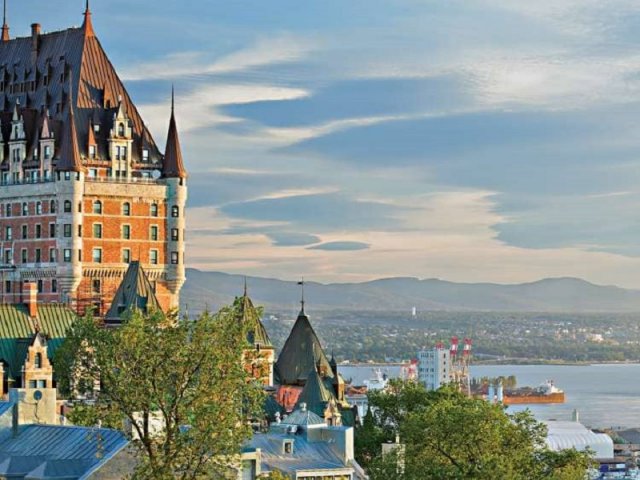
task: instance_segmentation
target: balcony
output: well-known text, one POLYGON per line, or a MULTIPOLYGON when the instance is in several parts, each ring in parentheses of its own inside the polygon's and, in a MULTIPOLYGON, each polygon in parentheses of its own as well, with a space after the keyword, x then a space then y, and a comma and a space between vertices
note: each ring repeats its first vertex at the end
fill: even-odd
POLYGON ((134 184, 157 185, 163 185, 164 181, 161 179, 146 178, 138 177, 125 178, 111 177, 92 177, 86 176, 84 181, 95 183, 120 184, 129 184, 134 183, 134 184))

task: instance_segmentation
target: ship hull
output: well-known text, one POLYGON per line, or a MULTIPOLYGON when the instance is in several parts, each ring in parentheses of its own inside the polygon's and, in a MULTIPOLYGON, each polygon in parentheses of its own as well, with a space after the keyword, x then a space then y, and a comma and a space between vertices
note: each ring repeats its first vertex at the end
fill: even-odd
POLYGON ((505 394, 503 400, 503 404, 507 405, 524 404, 558 404, 565 403, 565 392, 555 392, 557 393, 543 394, 521 395, 509 395, 505 394))

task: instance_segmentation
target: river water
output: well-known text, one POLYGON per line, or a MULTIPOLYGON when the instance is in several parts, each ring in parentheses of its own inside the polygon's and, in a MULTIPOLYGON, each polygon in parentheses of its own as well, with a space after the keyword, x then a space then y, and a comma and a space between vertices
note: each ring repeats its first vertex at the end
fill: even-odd
MULTIPOLYGON (((577 408, 582 423, 591 427, 640 427, 640 364, 598 364, 586 366, 512 365, 471 366, 471 373, 473 377, 487 376, 491 377, 515 375, 519 386, 537 386, 548 379, 553 380, 557 387, 563 389, 566 395, 566 403, 558 405, 511 406, 510 410, 529 408, 539 420, 570 420, 573 410, 577 408)), ((374 367, 367 365, 340 365, 339 370, 345 379, 351 378, 355 384, 362 384, 363 380, 373 377, 374 368, 378 368, 391 377, 397 377, 400 373, 400 367, 396 365, 374 367)))

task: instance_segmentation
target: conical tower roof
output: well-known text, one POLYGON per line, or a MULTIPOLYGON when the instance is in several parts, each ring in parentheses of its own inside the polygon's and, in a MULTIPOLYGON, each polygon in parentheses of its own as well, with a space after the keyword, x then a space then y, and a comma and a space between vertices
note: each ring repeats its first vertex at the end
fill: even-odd
POLYGON ((318 338, 305 312, 302 309, 276 362, 276 367, 279 383, 283 385, 295 385, 304 384, 310 371, 318 368, 327 372, 327 376, 334 377, 331 367, 318 338))
POLYGON ((244 296, 236 298, 236 304, 239 308, 239 320, 243 325, 248 343, 253 346, 259 345, 262 348, 273 348, 272 343, 256 309, 253 304, 248 294, 245 286, 244 296))
POLYGON ((175 98, 173 90, 172 92, 172 98, 171 115, 169 129, 167 139, 165 155, 163 171, 163 176, 167 178, 186 178, 187 176, 186 170, 184 167, 181 149, 176 122, 175 117, 175 98))
POLYGON ((304 389, 298 398, 298 406, 304 403, 306 404, 309 411, 313 412, 322 417, 327 404, 332 400, 336 401, 335 393, 326 385, 315 368, 309 372, 304 389))
POLYGON ((81 160, 75 122, 75 118, 71 92, 69 92, 67 104, 67 117, 64 126, 64 131, 61 148, 59 154, 59 159, 56 167, 58 171, 66 171, 81 172, 85 170, 81 160))
POLYGON ((152 286, 146 274, 138 261, 134 261, 130 265, 114 297, 110 308, 105 318, 106 324, 120 324, 123 316, 128 312, 136 309, 145 312, 152 310, 161 310, 161 307, 156 297, 152 286))

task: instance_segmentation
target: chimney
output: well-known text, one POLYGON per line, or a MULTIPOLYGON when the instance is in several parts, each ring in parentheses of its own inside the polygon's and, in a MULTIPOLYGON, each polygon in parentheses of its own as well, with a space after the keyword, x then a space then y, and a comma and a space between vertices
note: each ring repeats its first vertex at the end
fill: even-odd
POLYGON ((32 282, 25 282, 23 286, 23 302, 28 307, 29 317, 36 318, 38 313, 37 301, 38 291, 38 287, 36 283, 32 282))
POLYGON ((31 53, 32 65, 36 65, 38 54, 38 50, 39 38, 41 31, 41 25, 37 23, 33 23, 31 26, 31 32, 32 42, 31 53))

